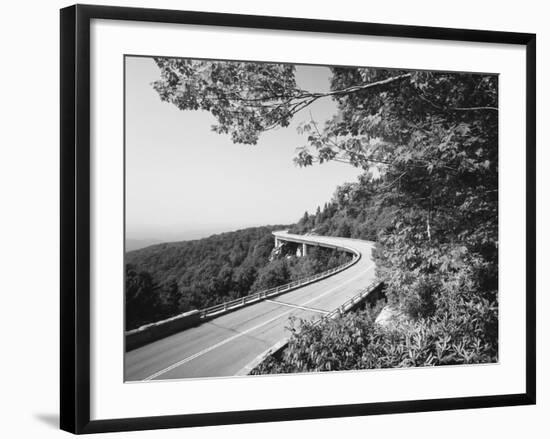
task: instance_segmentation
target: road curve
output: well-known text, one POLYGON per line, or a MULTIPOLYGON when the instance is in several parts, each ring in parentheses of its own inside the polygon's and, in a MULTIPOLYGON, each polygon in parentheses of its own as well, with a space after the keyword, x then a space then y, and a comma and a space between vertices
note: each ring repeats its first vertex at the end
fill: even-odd
POLYGON ((337 308, 373 281, 375 276, 374 264, 371 254, 374 243, 361 240, 311 235, 295 235, 280 231, 273 234, 280 239, 295 242, 354 250, 361 256, 358 262, 345 270, 330 277, 267 300, 250 305, 173 335, 125 353, 125 381, 136 381, 162 380, 207 377, 234 376, 259 355, 288 336, 289 318, 316 319, 337 308))

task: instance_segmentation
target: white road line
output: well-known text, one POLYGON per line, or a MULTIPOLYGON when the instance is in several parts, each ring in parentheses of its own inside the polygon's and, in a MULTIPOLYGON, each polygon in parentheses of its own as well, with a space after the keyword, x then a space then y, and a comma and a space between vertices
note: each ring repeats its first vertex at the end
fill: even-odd
POLYGON ((327 311, 319 309, 314 308, 306 307, 299 305, 273 300, 268 299, 266 302, 275 304, 279 305, 283 305, 288 307, 300 309, 313 312, 324 314, 329 314, 329 311, 327 311))
MULTIPOLYGON (((220 342, 202 350, 195 354, 185 358, 143 379, 142 381, 149 381, 201 356, 236 339, 256 330, 294 311, 292 308, 264 322, 226 339, 220 342)), ((370 266, 356 275, 342 283, 328 290, 322 294, 311 299, 298 306, 304 306, 329 294, 347 284, 353 281, 357 278, 364 275, 366 271, 370 270, 375 264, 371 264, 370 266)))

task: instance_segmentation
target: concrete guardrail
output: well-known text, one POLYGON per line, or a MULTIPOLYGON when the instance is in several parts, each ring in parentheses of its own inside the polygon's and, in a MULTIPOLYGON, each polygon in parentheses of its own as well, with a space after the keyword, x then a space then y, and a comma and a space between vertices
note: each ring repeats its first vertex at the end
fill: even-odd
POLYGON ((201 322, 201 313, 197 310, 193 310, 188 312, 160 321, 142 326, 136 329, 125 332, 125 350, 128 351, 135 349, 149 343, 197 325, 201 322))

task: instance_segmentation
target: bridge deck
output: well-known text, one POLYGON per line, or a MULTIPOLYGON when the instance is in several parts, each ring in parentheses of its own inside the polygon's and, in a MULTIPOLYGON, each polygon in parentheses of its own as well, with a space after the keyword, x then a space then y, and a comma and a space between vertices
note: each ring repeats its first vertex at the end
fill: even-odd
POLYGON ((130 381, 157 379, 173 379, 224 376, 231 376, 236 374, 257 356, 289 335, 288 329, 290 317, 306 319, 318 319, 323 311, 332 311, 349 299, 374 280, 374 263, 371 257, 372 243, 364 241, 330 237, 289 235, 284 232, 274 232, 275 236, 282 240, 286 238, 290 240, 338 247, 353 248, 361 254, 361 259, 353 266, 331 277, 279 296, 275 300, 260 302, 240 309, 179 333, 126 353, 125 360, 125 380, 130 381))

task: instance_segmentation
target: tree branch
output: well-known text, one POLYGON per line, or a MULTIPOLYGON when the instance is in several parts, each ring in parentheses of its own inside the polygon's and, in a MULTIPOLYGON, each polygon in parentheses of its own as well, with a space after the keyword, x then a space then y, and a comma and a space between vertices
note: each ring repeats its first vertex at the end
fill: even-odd
POLYGON ((407 73, 375 82, 356 86, 352 86, 345 89, 333 91, 321 95, 324 96, 328 96, 345 94, 349 94, 375 87, 389 84, 393 82, 399 81, 403 79, 411 77, 412 73, 407 73))
POLYGON ((454 111, 485 111, 483 110, 492 111, 497 111, 498 113, 498 107, 484 106, 480 106, 482 107, 450 107, 447 109, 454 111))

